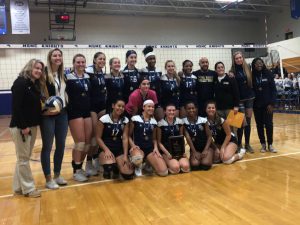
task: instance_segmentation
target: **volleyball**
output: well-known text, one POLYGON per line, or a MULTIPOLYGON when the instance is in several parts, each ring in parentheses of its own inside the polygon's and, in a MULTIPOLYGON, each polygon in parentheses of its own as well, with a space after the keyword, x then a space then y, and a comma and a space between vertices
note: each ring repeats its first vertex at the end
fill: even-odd
POLYGON ((63 100, 58 96, 52 96, 48 98, 45 104, 45 108, 49 110, 51 112, 60 112, 63 107, 63 100))

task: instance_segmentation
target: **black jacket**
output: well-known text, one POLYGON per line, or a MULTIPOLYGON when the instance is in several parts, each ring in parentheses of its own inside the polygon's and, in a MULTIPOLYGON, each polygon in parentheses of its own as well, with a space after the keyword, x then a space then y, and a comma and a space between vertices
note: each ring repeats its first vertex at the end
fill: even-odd
POLYGON ((215 100, 217 105, 217 109, 221 110, 225 110, 232 109, 239 106, 239 100, 240 102, 239 95, 238 86, 236 81, 235 78, 231 78, 226 74, 224 78, 219 82, 217 75, 214 79, 214 90, 215 100))
POLYGON ((275 82, 273 78, 273 74, 268 69, 264 69, 260 72, 253 70, 253 87, 255 94, 254 107, 258 107, 257 108, 275 104, 277 94, 275 82))
POLYGON ((16 127, 21 129, 25 129, 25 128, 39 125, 41 121, 41 103, 40 98, 41 94, 37 87, 37 85, 33 83, 30 79, 27 79, 23 77, 18 77, 14 82, 11 89, 12 93, 12 116, 10 124, 10 127, 16 127))

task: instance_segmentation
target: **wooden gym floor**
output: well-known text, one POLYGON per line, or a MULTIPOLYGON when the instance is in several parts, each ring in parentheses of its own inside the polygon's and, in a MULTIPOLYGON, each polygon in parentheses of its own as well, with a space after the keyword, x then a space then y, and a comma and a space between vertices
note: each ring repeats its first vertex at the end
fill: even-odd
POLYGON ((20 196, 14 197, 11 190, 13 169, 15 165, 15 151, 8 129, 9 118, 0 118, 0 225, 15 224, 51 224, 55 225, 82 224, 101 224, 171 225, 230 224, 256 224, 276 224, 280 225, 299 224, 300 216, 300 115, 286 114, 275 114, 274 146, 280 151, 276 154, 267 153, 263 154, 258 151, 260 146, 258 140, 255 126, 253 122, 251 142, 256 151, 253 155, 247 154, 244 160, 231 165, 217 165, 207 172, 202 171, 170 176, 163 178, 155 176, 148 176, 129 181, 108 181, 98 177, 93 177, 88 183, 80 184, 72 181, 72 172, 70 163, 72 140, 69 134, 62 172, 64 177, 68 179, 70 185, 55 191, 45 190, 44 185, 45 184, 39 160, 39 154, 41 147, 41 140, 38 136, 31 164, 37 187, 43 190, 41 198, 31 199, 20 196))

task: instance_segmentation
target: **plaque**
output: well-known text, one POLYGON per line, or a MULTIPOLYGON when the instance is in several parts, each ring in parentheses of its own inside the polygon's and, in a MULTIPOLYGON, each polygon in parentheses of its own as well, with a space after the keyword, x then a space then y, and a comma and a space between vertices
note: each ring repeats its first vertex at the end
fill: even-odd
POLYGON ((170 149, 168 149, 173 158, 178 160, 183 157, 185 150, 184 136, 183 135, 180 135, 176 136, 170 136, 169 139, 169 143, 170 149))

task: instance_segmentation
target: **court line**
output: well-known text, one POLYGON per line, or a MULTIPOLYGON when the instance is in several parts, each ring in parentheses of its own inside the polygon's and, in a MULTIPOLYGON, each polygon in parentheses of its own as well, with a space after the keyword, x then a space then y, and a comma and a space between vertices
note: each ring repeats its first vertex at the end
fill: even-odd
MULTIPOLYGON (((266 159, 282 157, 287 156, 300 154, 300 150, 299 152, 286 153, 275 155, 270 156, 262 157, 251 159, 247 159, 235 162, 236 163, 240 163, 254 161, 266 159)), ((70 185, 64 186, 60 186, 59 190, 60 189, 64 189, 73 188, 95 184, 104 183, 113 182, 116 180, 101 180, 99 181, 95 181, 83 183, 70 185)), ((10 194, 6 195, 2 195, 1 194, 0 199, 4 198, 8 198, 14 196, 13 194, 10 194)), ((45 189, 39 189, 41 192, 54 191, 49 189, 43 188, 45 189)), ((221 164, 215 164, 213 167, 223 165, 221 164)), ((7 176, 7 178, 9 177, 13 177, 11 176, 7 176)), ((144 175, 141 177, 145 176, 147 175, 144 175)))

